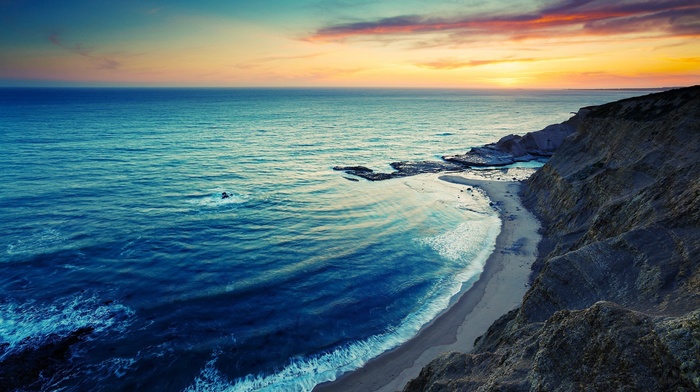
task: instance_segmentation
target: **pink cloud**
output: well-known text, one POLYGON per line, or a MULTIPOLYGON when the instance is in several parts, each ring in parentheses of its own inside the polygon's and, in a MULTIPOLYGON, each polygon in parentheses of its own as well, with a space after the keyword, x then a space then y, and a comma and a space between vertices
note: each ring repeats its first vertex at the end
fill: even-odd
POLYGON ((554 4, 531 13, 494 15, 470 15, 459 17, 433 17, 417 15, 407 15, 360 22, 330 25, 316 31, 308 39, 314 41, 332 41, 364 36, 411 35, 440 32, 461 35, 473 35, 478 36, 495 35, 518 39, 541 36, 546 34, 571 35, 601 34, 610 35, 634 32, 654 33, 669 36, 700 36, 700 4, 686 0, 668 0, 654 1, 640 0, 613 2, 598 0, 560 0, 554 4))

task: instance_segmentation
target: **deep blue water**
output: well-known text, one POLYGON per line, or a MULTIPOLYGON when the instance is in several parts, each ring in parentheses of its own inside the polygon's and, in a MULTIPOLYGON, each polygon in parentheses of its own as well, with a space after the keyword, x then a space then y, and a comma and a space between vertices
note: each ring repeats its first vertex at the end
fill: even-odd
POLYGON ((448 305, 451 296, 475 281, 500 227, 484 196, 458 199, 459 190, 443 189, 427 176, 377 183, 348 181, 331 166, 361 164, 387 170, 389 161, 431 159, 490 142, 510 133, 523 134, 566 119, 579 108, 640 94, 621 91, 510 91, 299 89, 0 89, 0 172, 0 359, 88 325, 95 328, 88 341, 74 345, 70 360, 39 383, 43 390, 308 390, 405 341, 448 305), (221 200, 222 191, 233 195, 221 200))

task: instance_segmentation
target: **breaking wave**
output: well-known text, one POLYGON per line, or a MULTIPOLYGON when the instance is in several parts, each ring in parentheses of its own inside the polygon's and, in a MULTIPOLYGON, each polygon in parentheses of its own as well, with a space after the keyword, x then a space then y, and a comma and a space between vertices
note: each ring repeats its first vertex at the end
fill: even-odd
POLYGON ((79 295, 57 300, 50 304, 45 304, 34 301, 30 301, 20 304, 13 302, 0 303, 0 346, 4 346, 4 350, 0 354, 0 361, 10 354, 38 347, 51 339, 65 337, 82 328, 92 328, 92 335, 100 335, 108 332, 123 333, 129 325, 134 314, 133 310, 121 304, 101 301, 96 295, 88 297, 79 295))
POLYGON ((400 345, 415 336, 421 328, 436 317, 448 307, 453 296, 463 290, 465 284, 473 283, 481 272, 485 263, 495 246, 496 238, 500 232, 500 219, 495 215, 491 215, 485 220, 475 220, 464 222, 455 229, 434 237, 418 240, 433 249, 442 257, 450 261, 459 263, 462 267, 458 273, 435 283, 419 309, 404 319, 399 325, 364 340, 351 343, 331 351, 293 360, 278 373, 251 375, 231 381, 215 366, 219 353, 215 352, 193 383, 184 391, 189 392, 222 391, 238 392, 257 391, 311 391, 316 385, 334 380, 344 373, 358 369, 371 359, 400 345))

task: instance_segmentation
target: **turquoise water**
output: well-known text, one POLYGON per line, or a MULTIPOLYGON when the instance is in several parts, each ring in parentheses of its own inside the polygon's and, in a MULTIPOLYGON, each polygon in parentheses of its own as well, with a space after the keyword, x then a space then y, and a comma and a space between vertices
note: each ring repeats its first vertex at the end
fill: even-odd
POLYGON ((482 194, 467 198, 456 189, 426 176, 377 183, 348 181, 332 166, 360 164, 386 170, 390 161, 434 159, 493 141, 512 132, 522 134, 566 119, 579 108, 640 94, 620 91, 480 91, 454 90, 253 89, 0 89, 0 167, 3 177, 0 202, 0 361, 86 326, 95 328, 88 340, 74 345, 68 360, 48 370, 29 389, 52 390, 306 390, 362 365, 369 359, 407 340, 448 305, 450 297, 476 280, 501 224, 482 194))

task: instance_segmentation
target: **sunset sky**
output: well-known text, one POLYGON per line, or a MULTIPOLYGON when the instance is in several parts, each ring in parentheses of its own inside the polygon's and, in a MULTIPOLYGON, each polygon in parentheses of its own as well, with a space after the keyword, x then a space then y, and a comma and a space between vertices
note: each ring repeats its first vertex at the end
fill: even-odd
POLYGON ((617 1, 563 0, 368 0, 196 0, 0 0, 0 86, 203 86, 207 87, 270 86, 433 87, 482 88, 605 88, 682 86, 700 84, 700 0, 617 1))

